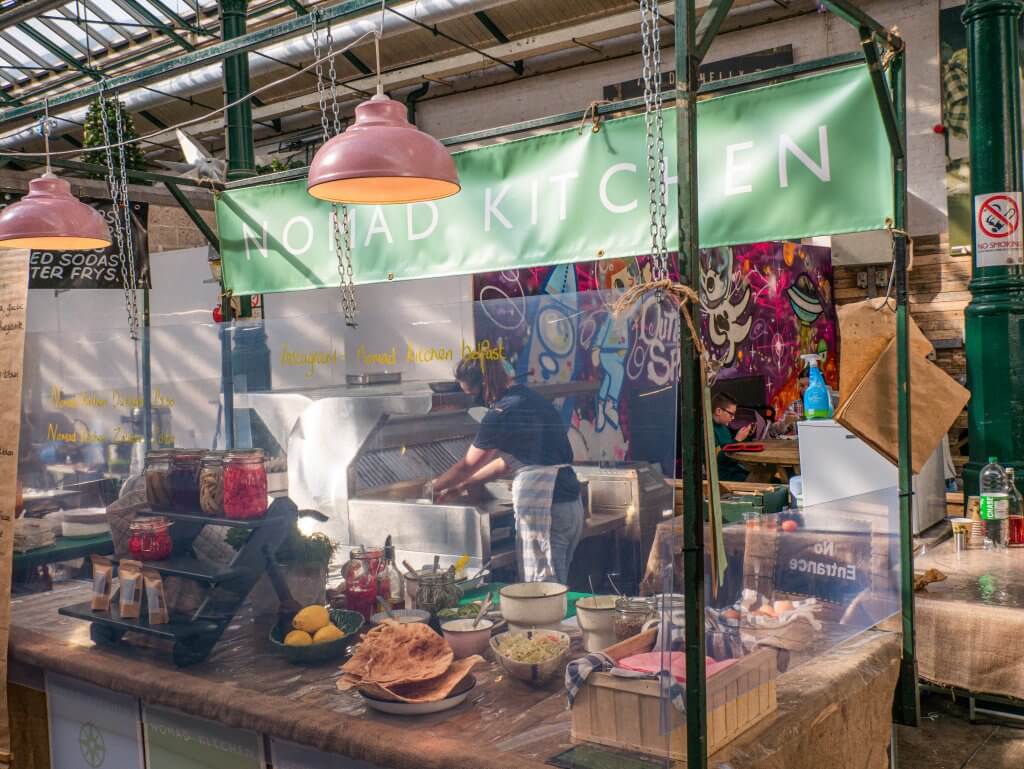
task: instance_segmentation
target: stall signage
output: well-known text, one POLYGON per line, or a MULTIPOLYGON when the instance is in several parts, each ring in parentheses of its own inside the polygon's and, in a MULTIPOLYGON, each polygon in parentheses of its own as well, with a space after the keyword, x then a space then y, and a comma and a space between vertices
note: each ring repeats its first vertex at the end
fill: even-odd
POLYGON ((286 741, 271 738, 270 742, 271 764, 275 769, 379 769, 376 765, 353 759, 337 754, 327 753, 286 741))
MULTIPOLYGON (((651 250, 647 198, 647 156, 643 115, 604 122, 598 133, 573 128, 454 154, 463 188, 458 195, 436 202, 397 206, 358 206, 350 209, 354 277, 357 283, 465 274, 645 254, 651 250)), ((704 247, 880 229, 894 209, 891 154, 866 68, 855 66, 702 101, 698 105, 700 243, 704 247)), ((228 190, 217 197, 217 213, 225 286, 238 295, 335 286, 339 284, 330 205, 308 196, 305 180, 228 190)), ((670 248, 676 248, 675 110, 665 109, 670 248)))
POLYGON ((1002 192, 975 195, 976 264, 980 267, 1018 265, 1024 262, 1024 238, 1021 227, 1021 200, 1022 196, 1020 192, 1002 192))
POLYGON ((265 763, 263 759, 262 738, 254 732, 229 728, 217 723, 196 718, 174 711, 147 705, 144 714, 147 765, 148 769, 239 769, 263 769, 265 763))
POLYGON ((812 597, 834 604, 847 605, 870 584, 871 553, 872 541, 870 529, 866 524, 861 532, 814 531, 780 532, 776 565, 776 591, 784 594, 812 597))
POLYGON ((144 769, 138 701, 132 697, 96 687, 54 674, 46 673, 46 687, 50 740, 51 762, 53 769, 144 769))

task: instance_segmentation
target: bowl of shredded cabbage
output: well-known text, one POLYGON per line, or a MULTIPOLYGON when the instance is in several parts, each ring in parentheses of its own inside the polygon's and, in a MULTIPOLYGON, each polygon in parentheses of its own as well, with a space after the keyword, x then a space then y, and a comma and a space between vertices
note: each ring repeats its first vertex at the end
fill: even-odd
POLYGON ((490 643, 495 659, 509 675, 533 684, 540 684, 546 681, 561 668, 570 648, 570 637, 562 632, 547 630, 532 630, 528 631, 510 631, 492 637, 490 643))

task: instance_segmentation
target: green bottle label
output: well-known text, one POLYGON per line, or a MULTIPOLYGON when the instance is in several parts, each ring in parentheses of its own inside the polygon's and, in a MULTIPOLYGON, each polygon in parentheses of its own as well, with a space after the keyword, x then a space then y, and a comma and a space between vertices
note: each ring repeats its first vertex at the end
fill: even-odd
POLYGON ((980 515, 983 520, 1006 520, 1009 516, 1009 496, 1006 494, 982 494, 980 501, 980 515))

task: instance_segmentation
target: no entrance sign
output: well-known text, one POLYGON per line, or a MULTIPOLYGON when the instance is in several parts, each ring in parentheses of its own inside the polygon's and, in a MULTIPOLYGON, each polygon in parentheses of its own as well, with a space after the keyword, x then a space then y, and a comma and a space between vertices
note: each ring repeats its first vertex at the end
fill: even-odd
POLYGON ((976 263, 978 267, 1001 266, 1024 263, 1024 240, 1021 228, 1021 192, 1004 192, 976 195, 974 203, 976 231, 976 263))

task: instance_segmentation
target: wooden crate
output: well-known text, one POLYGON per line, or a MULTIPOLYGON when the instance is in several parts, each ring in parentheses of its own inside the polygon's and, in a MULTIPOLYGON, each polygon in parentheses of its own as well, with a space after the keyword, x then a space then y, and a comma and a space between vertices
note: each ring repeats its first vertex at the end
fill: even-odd
MULTIPOLYGON (((672 707, 672 732, 668 735, 660 734, 661 694, 657 681, 619 678, 607 673, 592 673, 580 689, 572 708, 572 738, 574 742, 588 742, 686 762, 686 716, 672 707)), ((776 710, 776 651, 763 649, 741 659, 708 680, 707 742, 709 755, 719 750, 776 710)), ((604 650, 613 660, 652 650, 657 630, 651 630, 604 650)))

